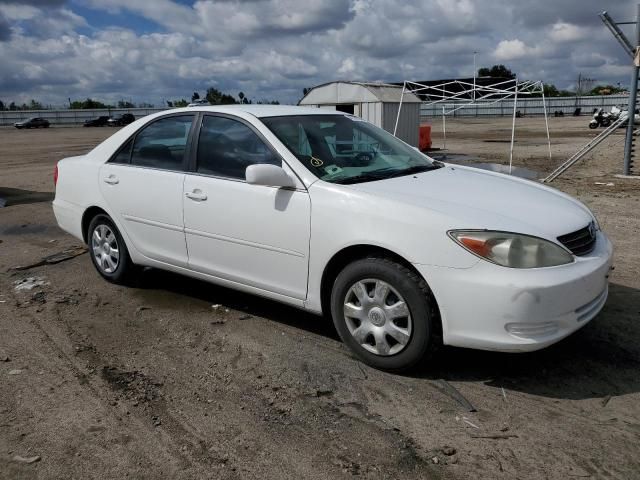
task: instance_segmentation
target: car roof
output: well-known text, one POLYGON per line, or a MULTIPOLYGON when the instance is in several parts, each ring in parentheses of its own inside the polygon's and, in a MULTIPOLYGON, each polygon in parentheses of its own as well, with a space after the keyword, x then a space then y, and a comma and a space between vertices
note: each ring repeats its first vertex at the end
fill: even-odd
POLYGON ((226 105, 206 106, 188 107, 184 109, 173 109, 172 112, 179 111, 186 111, 190 112, 199 111, 219 113, 232 113, 240 111, 247 113, 259 118, 264 117, 282 116, 332 114, 336 114, 343 115, 343 113, 333 110, 324 109, 313 107, 307 107, 287 105, 272 105, 250 104, 239 104, 235 105, 226 105))

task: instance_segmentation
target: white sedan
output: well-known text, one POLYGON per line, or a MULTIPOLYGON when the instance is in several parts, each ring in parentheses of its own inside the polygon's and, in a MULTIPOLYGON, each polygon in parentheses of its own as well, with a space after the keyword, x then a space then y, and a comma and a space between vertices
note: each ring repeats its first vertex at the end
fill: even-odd
POLYGON ((403 370, 423 360, 438 343, 498 351, 531 351, 550 345, 585 325, 603 308, 607 295, 613 248, 591 212, 577 200, 543 185, 505 175, 436 162, 386 132, 354 116, 320 109, 282 106, 245 105, 178 109, 147 116, 125 127, 85 155, 61 160, 56 167, 57 188, 53 207, 59 226, 88 244, 94 266, 106 280, 123 284, 141 266, 164 269, 273 299, 319 314, 330 314, 343 341, 366 363, 384 370, 403 370))

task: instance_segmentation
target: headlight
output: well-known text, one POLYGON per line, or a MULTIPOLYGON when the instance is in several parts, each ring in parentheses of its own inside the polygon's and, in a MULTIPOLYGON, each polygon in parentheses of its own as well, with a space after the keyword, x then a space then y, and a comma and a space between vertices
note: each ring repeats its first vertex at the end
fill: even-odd
POLYGON ((453 230, 448 232, 449 236, 468 251, 484 259, 502 266, 514 268, 535 268, 555 266, 571 263, 575 260, 572 254, 558 245, 543 239, 531 236, 514 233, 495 231, 461 230, 453 230))

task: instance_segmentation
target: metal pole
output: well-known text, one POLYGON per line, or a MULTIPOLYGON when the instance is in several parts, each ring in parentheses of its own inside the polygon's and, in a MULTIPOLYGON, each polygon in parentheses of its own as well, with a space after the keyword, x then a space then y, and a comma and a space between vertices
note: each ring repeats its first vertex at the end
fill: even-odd
POLYGON ((442 110, 443 132, 443 150, 445 150, 445 159, 446 157, 446 123, 445 108, 443 105, 442 110))
MULTIPOLYGON (((628 122, 625 142, 623 175, 630 175, 632 148, 634 129, 634 120, 638 86, 638 78, 639 68, 633 63, 632 71, 628 109, 628 122)), ((637 7, 635 48, 637 52, 640 44, 640 3, 637 7)))
POLYGON ((516 77, 515 82, 515 94, 513 110, 512 125, 512 131, 511 140, 510 153, 509 174, 512 173, 513 153, 514 146, 515 126, 516 113, 518 93, 518 81, 516 77))
POLYGON ((598 15, 617 40, 630 57, 633 58, 634 56, 634 51, 633 46, 629 40, 619 28, 613 20, 606 11, 605 11, 598 15))
POLYGON ((474 50, 473 57, 473 100, 475 103, 476 95, 476 77, 477 73, 476 66, 476 56, 477 52, 475 51, 474 50))
POLYGON ((398 111, 396 120, 393 135, 395 136, 397 131, 400 115, 404 96, 406 88, 406 82, 404 82, 403 85, 402 93, 398 108, 398 111))
POLYGON ((552 160, 552 157, 550 139, 549 128, 547 111, 545 98, 544 89, 544 85, 545 84, 541 83, 542 91, 542 99, 544 115, 545 119, 546 128, 547 140, 548 140, 549 156, 550 160, 552 160))

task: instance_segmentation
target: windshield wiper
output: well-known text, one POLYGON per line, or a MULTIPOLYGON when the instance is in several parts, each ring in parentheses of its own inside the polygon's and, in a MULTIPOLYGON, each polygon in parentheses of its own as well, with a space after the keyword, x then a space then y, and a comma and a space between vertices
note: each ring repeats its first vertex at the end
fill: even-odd
POLYGON ((342 184, 360 183, 363 182, 380 180, 419 173, 438 169, 444 167, 443 163, 436 161, 429 165, 418 165, 399 170, 391 167, 372 171, 360 174, 355 176, 342 178, 334 180, 333 183, 342 184))
POLYGON ((435 161, 430 165, 422 165, 412 166, 405 169, 395 171, 390 174, 387 178, 391 178, 425 172, 439 169, 445 166, 440 162, 435 161))
POLYGON ((363 182, 379 180, 387 178, 386 171, 384 173, 380 174, 382 172, 374 171, 354 176, 337 179, 333 181, 333 183, 340 184, 344 184, 359 183, 363 182))

